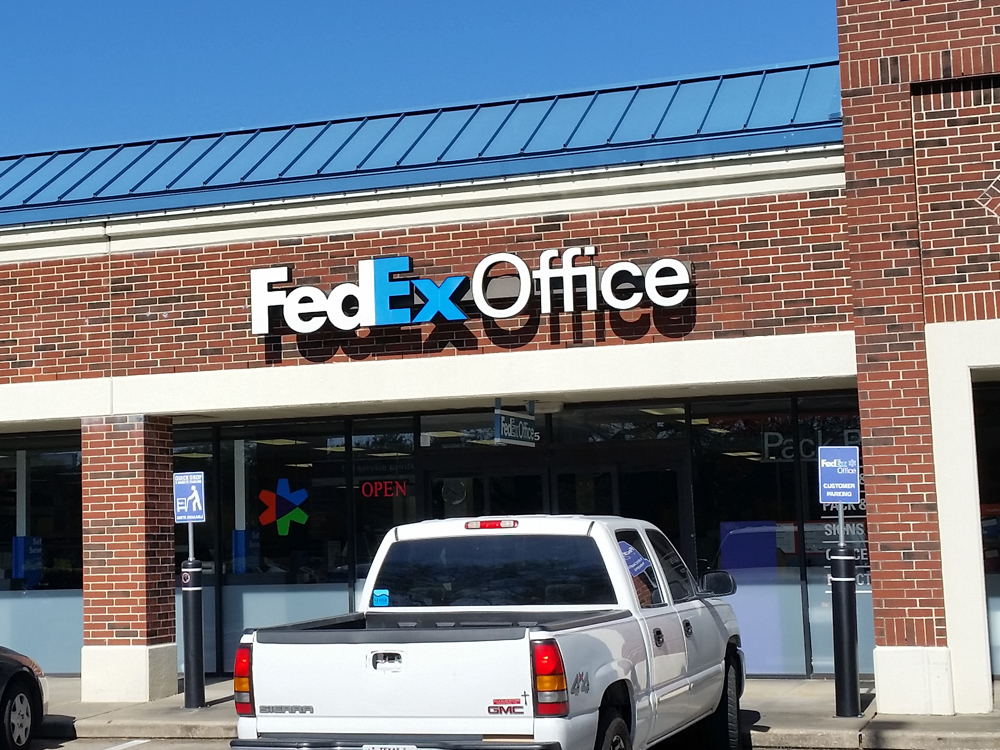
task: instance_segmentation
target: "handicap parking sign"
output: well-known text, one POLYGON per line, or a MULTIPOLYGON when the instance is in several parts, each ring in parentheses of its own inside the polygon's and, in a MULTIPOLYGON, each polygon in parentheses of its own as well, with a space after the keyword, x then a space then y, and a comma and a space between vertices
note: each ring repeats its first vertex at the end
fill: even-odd
POLYGON ((204 501, 204 472, 173 473, 174 503, 175 523, 202 522, 206 520, 204 501))

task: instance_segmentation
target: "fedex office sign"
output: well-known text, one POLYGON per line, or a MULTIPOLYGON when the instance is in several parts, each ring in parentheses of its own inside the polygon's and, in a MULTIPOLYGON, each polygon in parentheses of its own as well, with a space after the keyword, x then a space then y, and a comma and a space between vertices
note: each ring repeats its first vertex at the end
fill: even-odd
POLYGON ((597 310, 599 294, 605 304, 619 311, 637 307, 645 296, 656 306, 669 307, 681 304, 689 296, 690 274, 685 265, 672 257, 657 260, 644 270, 629 260, 613 263, 600 273, 595 265, 576 265, 577 259, 595 256, 596 249, 592 246, 542 251, 538 268, 532 271, 520 257, 505 252, 488 255, 478 263, 471 280, 464 276, 449 276, 439 283, 427 278, 397 278, 412 271, 412 260, 404 255, 358 261, 358 283, 341 283, 328 292, 309 285, 288 289, 272 287, 290 281, 290 267, 280 266, 251 270, 251 333, 258 335, 270 333, 270 308, 281 308, 285 323, 296 333, 313 333, 328 322, 344 332, 355 328, 430 322, 436 319, 459 321, 469 318, 455 301, 470 282, 473 302, 482 315, 497 319, 510 318, 523 312, 536 288, 543 315, 552 312, 554 291, 562 291, 562 310, 574 312, 574 290, 581 286, 586 310, 597 310), (487 293, 491 270, 500 265, 514 269, 519 290, 500 306, 487 293), (413 299, 414 290, 422 302, 418 309, 398 303, 413 299))

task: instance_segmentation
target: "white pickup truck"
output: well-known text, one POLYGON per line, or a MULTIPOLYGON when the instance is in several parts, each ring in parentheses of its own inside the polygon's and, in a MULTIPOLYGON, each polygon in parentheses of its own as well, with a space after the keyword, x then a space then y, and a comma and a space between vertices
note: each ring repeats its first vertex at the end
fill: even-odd
POLYGON ((528 516, 426 521, 392 529, 375 556, 357 614, 246 632, 238 649, 234 673, 238 731, 233 750, 288 750, 295 748, 354 750, 641 750, 698 722, 704 722, 704 746, 740 748, 739 700, 745 679, 738 626, 731 607, 716 598, 736 590, 731 576, 719 570, 696 582, 668 539, 649 523, 614 517, 528 516))

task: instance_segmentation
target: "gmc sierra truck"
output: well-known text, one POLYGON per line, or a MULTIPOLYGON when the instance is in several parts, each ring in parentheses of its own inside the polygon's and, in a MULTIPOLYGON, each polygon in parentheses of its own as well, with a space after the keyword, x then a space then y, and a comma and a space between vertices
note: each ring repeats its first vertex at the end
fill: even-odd
POLYGON ((236 655, 234 686, 239 729, 233 750, 289 750, 293 748, 363 750, 639 750, 700 722, 706 746, 740 748, 739 701, 745 677, 738 626, 731 607, 718 598, 736 590, 732 577, 716 570, 696 581, 669 540, 649 523, 616 517, 528 516, 425 521, 390 530, 376 554, 356 614, 245 632, 236 655))

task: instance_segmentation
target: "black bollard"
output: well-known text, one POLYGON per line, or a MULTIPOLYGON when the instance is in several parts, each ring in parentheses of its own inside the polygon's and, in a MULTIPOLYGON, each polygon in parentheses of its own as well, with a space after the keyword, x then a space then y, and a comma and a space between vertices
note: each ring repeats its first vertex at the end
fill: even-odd
POLYGON ((187 710, 205 706, 205 686, 203 633, 202 562, 190 559, 182 562, 181 571, 184 645, 184 689, 185 697, 184 706, 187 710))
POLYGON ((833 613, 834 659, 836 700, 836 716, 841 717, 857 717, 861 715, 858 667, 858 645, 856 603, 856 563, 853 551, 841 542, 831 556, 831 578, 833 613))

